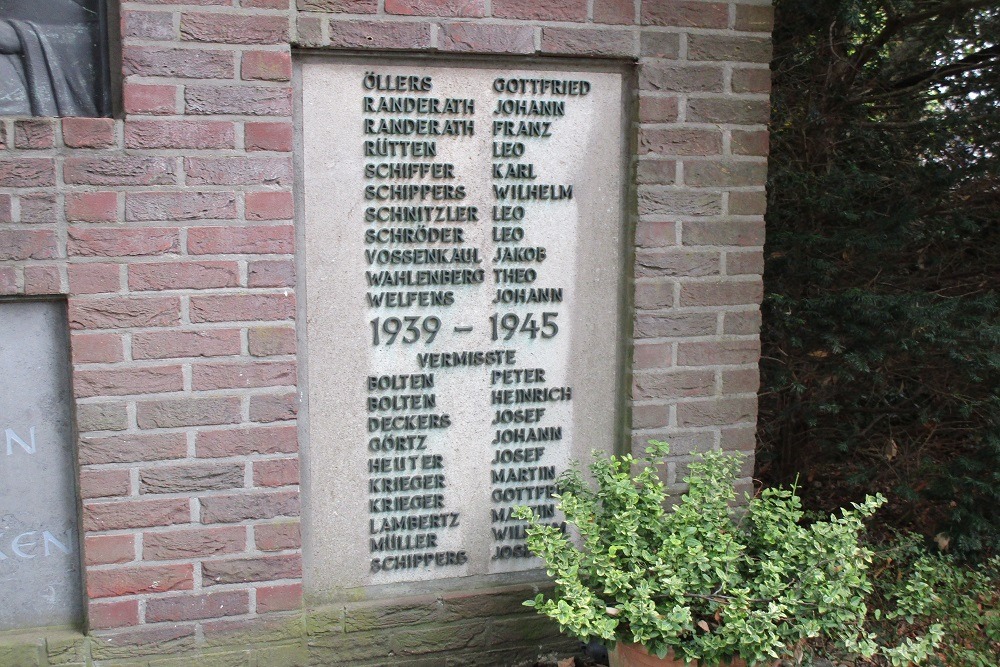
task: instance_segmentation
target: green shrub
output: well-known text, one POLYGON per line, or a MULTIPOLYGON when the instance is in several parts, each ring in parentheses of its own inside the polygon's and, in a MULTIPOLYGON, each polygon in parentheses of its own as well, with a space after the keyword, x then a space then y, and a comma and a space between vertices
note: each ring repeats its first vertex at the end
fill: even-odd
MULTIPOLYGON (((863 523, 885 500, 874 496, 828 520, 804 523, 800 502, 793 490, 767 489, 735 514, 733 485, 739 464, 739 457, 712 451, 690 464, 689 489, 672 511, 665 510, 666 495, 656 469, 666 452, 666 444, 653 442, 644 458, 596 456, 589 468, 597 488, 592 491, 579 468, 574 466, 560 478, 559 506, 578 535, 579 548, 570 536, 537 520, 528 508, 517 508, 516 517, 529 521, 528 547, 543 559, 556 587, 550 596, 541 595, 524 603, 558 622, 562 630, 582 640, 640 643, 659 657, 672 650, 677 657, 713 665, 738 655, 751 663, 799 654, 811 639, 822 638, 845 651, 865 656, 881 654, 894 665, 924 659, 940 639, 941 625, 932 623, 920 638, 905 638, 895 646, 884 646, 864 627, 872 586, 868 574, 873 553, 858 542, 863 523)), ((903 589, 903 606, 915 604, 903 589)))

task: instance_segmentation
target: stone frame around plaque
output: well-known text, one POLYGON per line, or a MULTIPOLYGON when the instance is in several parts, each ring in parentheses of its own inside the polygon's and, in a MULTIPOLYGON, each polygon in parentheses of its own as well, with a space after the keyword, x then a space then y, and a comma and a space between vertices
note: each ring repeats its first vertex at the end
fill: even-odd
MULTIPOLYGON (((632 376, 634 292, 635 231, 638 216, 636 184, 638 91, 636 62, 629 60, 552 57, 493 57, 480 55, 414 54, 395 52, 335 53, 301 50, 293 53, 294 128, 296 236, 296 271, 299 283, 298 321, 309 323, 308 295, 310 290, 306 267, 305 179, 302 92, 302 64, 307 63, 376 63, 380 66, 424 66, 484 69, 500 68, 621 74, 621 138, 615 158, 621 169, 620 209, 622 232, 618 241, 620 261, 616 299, 620 328, 615 352, 617 372, 614 385, 614 422, 613 451, 618 454, 631 446, 629 437, 631 418, 628 398, 632 376)), ((299 328, 300 402, 298 425, 302 466, 304 591, 308 604, 364 599, 379 599, 462 590, 481 590, 515 584, 546 582, 547 578, 541 567, 513 572, 478 574, 425 581, 411 581, 319 590, 309 578, 315 556, 309 518, 312 500, 321 492, 310 484, 308 472, 311 465, 309 383, 310 346, 308 325, 299 328)))

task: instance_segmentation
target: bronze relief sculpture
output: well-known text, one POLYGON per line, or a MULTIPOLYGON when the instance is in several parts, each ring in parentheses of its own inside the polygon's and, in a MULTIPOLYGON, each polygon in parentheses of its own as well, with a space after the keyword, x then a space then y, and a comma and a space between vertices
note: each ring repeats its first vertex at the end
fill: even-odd
POLYGON ((102 0, 0 0, 0 115, 65 117, 70 116, 99 116, 107 114, 106 24, 102 0))

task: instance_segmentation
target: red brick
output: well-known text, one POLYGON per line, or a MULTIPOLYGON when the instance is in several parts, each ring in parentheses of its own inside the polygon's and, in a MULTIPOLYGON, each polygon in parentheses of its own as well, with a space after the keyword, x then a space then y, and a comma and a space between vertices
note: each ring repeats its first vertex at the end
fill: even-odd
POLYGON ((639 154, 652 154, 686 156, 699 156, 718 155, 722 153, 722 133, 717 130, 699 129, 660 129, 641 127, 639 134, 639 154))
POLYGON ((69 300, 69 320, 71 329, 118 329, 127 327, 174 326, 180 323, 180 300, 176 297, 147 298, 143 297, 120 296, 111 298, 86 299, 76 298, 69 300))
POLYGON ((13 159, 0 159, 0 187, 11 188, 46 187, 55 185, 55 166, 53 158, 28 158, 19 156, 13 159))
POLYGON ((290 584, 286 585, 258 587, 257 592, 257 613, 264 613, 296 610, 302 606, 302 584, 290 584))
POLYGON ((732 134, 731 147, 733 154, 740 155, 768 156, 769 151, 769 135, 766 130, 754 131, 733 130, 732 134))
POLYGON ((233 12, 206 13, 186 12, 181 15, 180 29, 182 41, 191 41, 232 44, 279 44, 288 42, 288 17, 283 15, 243 15, 233 12))
POLYGON ((112 363, 124 360, 122 337, 117 334, 86 334, 79 332, 73 332, 71 336, 72 355, 73 363, 77 364, 94 363, 112 363))
POLYGON ((232 294, 230 295, 192 296, 190 300, 190 318, 192 322, 227 322, 269 320, 289 320, 295 318, 295 297, 290 294, 232 294))
POLYGON ((617 56, 634 57, 638 55, 638 49, 634 33, 626 30, 594 29, 588 30, 545 26, 542 30, 541 49, 542 53, 599 56, 617 56))
POLYGON ((213 389, 248 389, 256 387, 268 387, 295 386, 295 364, 291 362, 274 362, 270 363, 258 361, 254 363, 203 363, 191 365, 191 387, 196 391, 209 391, 213 389))
POLYGON ((187 158, 183 161, 188 185, 206 184, 211 185, 280 185, 291 186, 294 178, 292 163, 290 157, 232 157, 228 158, 187 158))
POLYGON ((745 252, 727 252, 726 257, 726 271, 727 275, 759 275, 763 274, 764 268, 764 258, 762 250, 753 250, 745 252))
POLYGON ((71 294, 93 294, 113 292, 118 292, 120 288, 119 265, 115 264, 92 263, 84 264, 69 264, 68 269, 69 289, 71 294))
POLYGON ((301 548, 300 522, 287 522, 263 524, 254 525, 255 542, 258 549, 265 552, 297 549, 301 548))
POLYGON ((536 0, 492 0, 492 15, 496 18, 553 21, 585 21, 587 17, 587 0, 549 0, 541 3, 536 0))
POLYGON ((714 92, 719 93, 723 92, 723 79, 724 73, 722 67, 717 65, 695 65, 679 64, 673 61, 650 61, 640 66, 639 79, 639 90, 661 91, 666 93, 714 92))
POLYGON ((717 318, 715 313, 670 313, 656 313, 640 314, 635 317, 635 335, 636 339, 649 338, 668 338, 715 335, 717 327, 717 318))
POLYGON ((187 262, 136 263, 130 264, 128 282, 130 291, 139 291, 175 289, 203 289, 238 286, 239 280, 239 268, 236 262, 187 262))
POLYGON ((693 98, 688 100, 686 121, 691 122, 750 125, 767 123, 770 115, 770 104, 768 99, 757 99, 751 100, 727 98, 693 98))
POLYGON ((752 427, 739 427, 735 428, 727 428, 721 429, 721 448, 726 451, 741 450, 753 450, 756 444, 756 429, 752 427))
POLYGON ((673 344, 669 343, 642 343, 635 345, 634 351, 634 367, 638 370, 643 370, 663 368, 667 368, 672 366, 672 356, 673 344))
POLYGON ((640 37, 640 55, 646 58, 655 58, 675 60, 680 59, 680 34, 671 32, 659 32, 643 31, 640 37))
POLYGON ((681 190, 677 189, 653 188, 646 186, 641 186, 639 193, 639 210, 640 216, 719 216, 722 212, 722 200, 721 193, 715 192, 681 190))
POLYGON ((632 407, 632 425, 633 429, 645 429, 662 428, 668 426, 669 422, 669 405, 643 405, 632 407))
POLYGON ((180 252, 180 237, 177 229, 165 228, 82 227, 71 227, 68 232, 69 236, 67 247, 69 256, 104 257, 150 256, 180 252))
POLYGON ((688 35, 687 41, 688 45, 687 59, 694 61, 734 61, 746 63, 768 63, 771 59, 771 40, 767 37, 753 37, 729 33, 719 34, 704 34, 694 33, 688 35))
POLYGON ((285 81, 291 80, 292 68, 290 52, 282 51, 247 51, 242 54, 241 61, 241 79, 248 80, 285 81))
POLYGON ((677 404, 677 422, 680 427, 697 427, 719 425, 729 425, 738 423, 755 421, 757 413, 757 400, 755 396, 751 398, 721 398, 677 404))
POLYGON ((678 347, 678 366, 688 366, 732 365, 756 363, 760 356, 760 344, 758 340, 728 340, 720 341, 681 342, 678 347))
POLYGON ((716 28, 727 28, 729 19, 728 4, 719 2, 677 1, 665 2, 647 1, 642 3, 641 18, 641 24, 648 25, 679 27, 716 28))
POLYGON ((771 89, 771 73, 769 69, 753 69, 735 68, 732 73, 731 85, 733 93, 769 93, 771 89))
POLYGON ((21 291, 17 284, 18 280, 18 272, 12 267, 0 267, 0 295, 13 295, 17 294, 21 291))
POLYGON ((45 119, 28 119, 24 120, 16 120, 14 124, 14 147, 21 149, 46 149, 54 147, 55 134, 53 121, 45 119))
POLYGON ((208 586, 220 584, 231 584, 258 581, 270 581, 284 579, 293 579, 301 577, 301 556, 294 554, 284 555, 264 556, 242 559, 205 561, 202 565, 203 585, 208 586))
POLYGON ((63 292, 61 285, 61 273, 58 266, 50 265, 45 265, 41 266, 26 266, 23 273, 24 279, 24 290, 25 294, 33 295, 48 294, 59 294, 63 292))
POLYGON ((133 599, 103 603, 88 601, 88 612, 87 617, 89 630, 100 630, 135 626, 139 624, 138 600, 133 599))
POLYGON ((593 7, 593 19, 595 23, 610 24, 634 24, 636 17, 635 7, 633 0, 594 0, 593 7))
POLYGON ((135 560, 135 544, 133 535, 127 534, 123 535, 106 535, 86 536, 85 541, 84 555, 86 565, 94 565, 117 564, 128 562, 135 560))
POLYGON ((118 193, 109 191, 103 192, 67 193, 65 204, 67 222, 115 222, 118 218, 118 193))
POLYGON ((244 463, 224 463, 211 461, 194 463, 182 463, 171 465, 161 465, 140 470, 140 494, 175 493, 184 493, 189 494, 213 490, 226 490, 243 487, 244 478, 244 463))
POLYGON ((447 51, 527 54, 534 53, 534 29, 528 26, 514 25, 495 25, 463 22, 445 24, 439 37, 441 49, 447 51))
MULTIPOLYGON (((0 223, 9 223, 13 222, 12 202, 11 195, 7 194, 0 194, 0 223)), ((1 123, 0 127, 4 127, 1 123)))
POLYGON ((117 497, 129 496, 130 483, 128 470, 82 470, 79 474, 79 481, 81 498, 86 499, 119 496, 117 497))
MULTIPOLYGON (((182 432, 156 435, 121 435, 109 437, 84 437, 80 439, 79 456, 81 465, 113 463, 128 463, 183 458, 187 453, 186 437, 182 432)), ((81 425, 81 431, 85 430, 81 425)))
POLYGON ((677 121, 678 117, 678 99, 675 97, 663 97, 641 96, 639 102, 639 120, 643 123, 671 123, 677 121))
POLYGON ((248 330, 249 350, 250 354, 258 357, 294 354, 296 350, 296 338, 295 329, 288 327, 255 327, 248 330))
POLYGON ((682 238, 684 245, 758 246, 764 245, 765 226, 763 221, 744 222, 740 221, 712 222, 694 221, 683 222, 682 238))
POLYGON ((357 14, 374 14, 377 10, 377 0, 298 0, 297 5, 298 9, 304 11, 312 11, 342 13, 357 14))
POLYGON ((117 597, 128 595, 154 593, 193 589, 193 566, 189 564, 137 567, 126 567, 96 570, 88 569, 86 578, 87 594, 90 598, 117 597))
POLYGON ((755 365, 751 368, 743 369, 726 369, 722 371, 722 394, 729 394, 757 393, 760 387, 760 375, 755 361, 755 365))
POLYGON ((148 532, 143 533, 143 560, 162 560, 199 559, 219 555, 243 552, 246 547, 246 530, 242 527, 227 527, 223 528, 203 528, 148 532))
POLYGON ((291 254, 294 250, 294 228, 290 225, 265 226, 216 227, 197 227, 188 230, 188 252, 193 255, 214 254, 291 254))
POLYGON ((165 366, 124 369, 78 370, 74 373, 74 393, 79 397, 160 393, 183 390, 183 380, 180 366, 165 366))
POLYGON ((301 13, 297 15, 296 36, 296 46, 301 47, 321 47, 325 45, 322 30, 325 19, 314 16, 305 15, 301 13))
POLYGON ((718 306, 760 304, 763 291, 761 280, 751 281, 719 281, 682 283, 680 301, 681 307, 696 306, 718 306))
POLYGON ((292 111, 291 96, 291 89, 287 87, 241 86, 192 86, 185 87, 185 110, 187 114, 200 115, 227 114, 253 116, 290 116, 292 111))
POLYGON ((736 11, 735 30, 739 31, 754 32, 765 32, 769 33, 772 31, 774 22, 774 8, 772 4, 764 5, 743 5, 737 4, 736 11))
POLYGON ((276 122, 272 123, 266 122, 246 122, 245 127, 245 135, 244 144, 247 151, 275 151, 290 152, 293 147, 293 127, 290 123, 276 122))
POLYGON ((107 502, 93 502, 83 503, 83 526, 85 531, 91 532, 111 530, 118 530, 189 523, 190 519, 189 501, 185 498, 174 499, 138 500, 131 500, 107 502))
POLYGON ((8 230, 0 230, 0 260, 50 259, 56 257, 58 253, 55 235, 50 231, 8 230))
POLYGON ((237 217, 236 194, 232 192, 208 192, 187 191, 183 192, 131 192, 126 194, 125 221, 164 221, 222 219, 233 219, 237 217))
POLYGON ((166 428, 211 425, 234 424, 241 422, 240 398, 235 397, 226 397, 222 398, 193 398, 139 402, 137 406, 137 422, 140 429, 166 428))
MULTIPOLYGON (((128 416, 125 402, 109 403, 77 403, 76 407, 76 420, 79 431, 83 433, 93 431, 124 431, 128 425, 128 416)), ((83 440, 81 440, 79 455, 81 464, 86 463, 82 446, 83 440)))
POLYGON ((206 524, 219 523, 235 523, 248 520, 267 519, 298 516, 300 511, 299 491, 279 491, 276 492, 242 493, 234 495, 215 495, 201 498, 201 521, 206 524))
POLYGON ((387 14, 415 16, 467 17, 486 17, 486 0, 385 0, 385 11, 387 14))
POLYGON ((199 391, 221 389, 290 386, 296 386, 296 365, 292 362, 258 362, 251 363, 201 363, 192 365, 192 390, 199 391))
POLYGON ((249 592, 236 590, 210 594, 175 596, 151 599, 147 602, 145 618, 146 623, 187 621, 246 614, 249 610, 249 592))
POLYGON ((173 24, 173 12, 155 12, 131 10, 127 9, 122 12, 122 37, 126 38, 167 41, 174 41, 176 36, 173 24))
POLYGON ((704 160, 685 161, 684 172, 685 185, 693 187, 726 187, 763 186, 767 178, 767 163, 760 161, 726 161, 704 160))
POLYGON ((248 287, 293 287, 295 283, 295 267, 294 262, 287 260, 262 260, 248 262, 248 287))
POLYGON ((212 329, 201 331, 136 332, 132 337, 132 358, 137 359, 155 359, 239 355, 241 347, 241 335, 238 329, 212 329))
POLYGON ((284 10, 288 9, 288 4, 287 0, 242 0, 239 4, 241 7, 248 8, 273 9, 279 9, 284 10))
POLYGON ((232 51, 170 48, 139 46, 126 46, 124 50, 123 63, 123 70, 126 76, 137 75, 141 76, 200 79, 232 79, 235 74, 235 59, 232 51))
POLYGON ((418 49, 430 47, 430 24, 424 22, 418 23, 362 21, 342 21, 336 20, 329 23, 330 47, 335 48, 390 49, 418 49))
POLYGON ((66 146, 72 148, 104 148, 114 146, 116 141, 115 132, 115 120, 110 118, 63 118, 62 123, 63 142, 66 146))
POLYGON ((254 461, 253 466, 253 473, 254 487, 277 487, 290 486, 299 484, 299 466, 298 459, 276 459, 278 460, 254 461))
POLYGON ((214 430, 199 432, 196 437, 196 455, 201 458, 211 458, 237 456, 245 456, 253 454, 265 454, 296 453, 298 448, 295 426, 284 426, 272 427, 256 426, 249 428, 214 430))
POLYGON ((246 219, 258 221, 263 220, 290 220, 294 214, 294 207, 292 193, 284 191, 267 191, 265 192, 248 192, 245 196, 246 219))
POLYGON ((668 372, 639 372, 634 375, 632 393, 633 398, 637 400, 656 399, 671 400, 680 397, 694 397, 709 396, 715 393, 715 370, 683 371, 672 370, 668 372))
POLYGON ((132 121, 125 125, 125 148, 154 149, 216 149, 233 148, 235 144, 235 124, 228 121, 204 121, 190 119, 182 121, 164 120, 132 121))
POLYGON ((63 171, 65 183, 73 184, 104 186, 137 185, 169 185, 177 183, 174 158, 140 156, 134 155, 109 155, 96 158, 71 157, 66 159, 63 171))
POLYGON ((125 82, 123 97, 126 114, 148 114, 157 115, 172 114, 176 112, 178 86, 168 85, 148 85, 125 82))
POLYGON ((674 285, 673 281, 658 281, 654 282, 642 282, 636 283, 635 290, 635 308, 639 310, 657 310, 663 308, 668 308, 674 306, 674 285))
POLYGON ((57 223, 57 196, 53 193, 29 193, 20 195, 20 214, 21 222, 28 223, 57 223))
POLYGON ((676 183, 677 173, 677 160, 644 159, 638 162, 636 175, 638 183, 642 185, 672 185, 676 183))
POLYGON ((254 422, 268 423, 296 419, 298 404, 298 398, 296 392, 278 395, 253 395, 250 399, 250 419, 254 422))

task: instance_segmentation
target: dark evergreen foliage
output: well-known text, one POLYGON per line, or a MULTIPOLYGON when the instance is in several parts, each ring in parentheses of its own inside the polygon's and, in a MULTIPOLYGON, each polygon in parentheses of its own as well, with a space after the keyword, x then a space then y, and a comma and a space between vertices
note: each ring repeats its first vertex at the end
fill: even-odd
POLYGON ((891 499, 883 520, 917 529, 964 555, 1000 546, 1000 136, 1000 0, 777 0, 771 158, 766 246, 763 384, 760 420, 759 474, 771 483, 787 482, 802 472, 803 494, 816 509, 827 509, 866 492, 881 491, 891 499))

